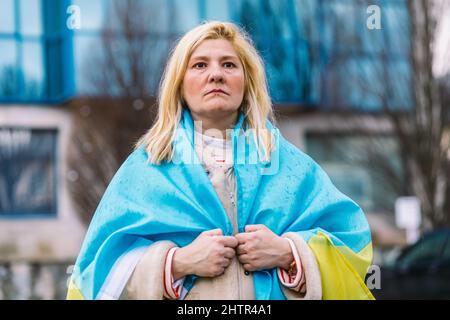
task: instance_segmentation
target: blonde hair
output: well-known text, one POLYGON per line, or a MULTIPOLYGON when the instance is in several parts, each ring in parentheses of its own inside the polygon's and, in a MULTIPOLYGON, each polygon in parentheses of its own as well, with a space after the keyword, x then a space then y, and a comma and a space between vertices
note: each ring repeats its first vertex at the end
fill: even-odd
POLYGON ((245 84, 243 101, 240 108, 243 113, 247 128, 257 133, 254 140, 259 152, 260 158, 266 161, 270 160, 270 154, 274 147, 272 135, 266 127, 266 119, 275 122, 272 105, 268 90, 263 61, 254 46, 249 36, 233 23, 213 21, 203 23, 185 34, 180 40, 172 52, 163 74, 158 93, 158 111, 155 122, 148 132, 141 137, 136 144, 135 148, 143 145, 148 154, 150 163, 159 164, 163 161, 170 161, 173 156, 173 150, 172 143, 175 137, 177 127, 182 116, 183 102, 181 87, 190 57, 195 50, 204 40, 217 39, 224 39, 230 42, 240 58, 244 70, 245 84), (261 154, 260 146, 264 150, 261 154))

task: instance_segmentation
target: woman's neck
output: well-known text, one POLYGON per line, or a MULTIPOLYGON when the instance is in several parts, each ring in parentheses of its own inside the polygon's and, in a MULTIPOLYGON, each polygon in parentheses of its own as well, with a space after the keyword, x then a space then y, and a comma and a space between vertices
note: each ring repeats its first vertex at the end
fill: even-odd
POLYGON ((197 115, 191 114, 194 121, 194 126, 196 131, 208 136, 216 138, 230 140, 230 132, 235 126, 238 119, 238 112, 233 113, 228 116, 222 117, 220 119, 207 117, 200 117, 197 115))

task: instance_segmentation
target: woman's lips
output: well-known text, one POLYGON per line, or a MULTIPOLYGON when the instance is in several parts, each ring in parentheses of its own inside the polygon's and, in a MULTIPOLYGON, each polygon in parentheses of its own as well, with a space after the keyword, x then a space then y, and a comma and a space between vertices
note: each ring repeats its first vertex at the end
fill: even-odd
POLYGON ((210 91, 205 95, 207 95, 213 93, 220 93, 228 95, 229 94, 224 91, 220 89, 214 89, 210 91))

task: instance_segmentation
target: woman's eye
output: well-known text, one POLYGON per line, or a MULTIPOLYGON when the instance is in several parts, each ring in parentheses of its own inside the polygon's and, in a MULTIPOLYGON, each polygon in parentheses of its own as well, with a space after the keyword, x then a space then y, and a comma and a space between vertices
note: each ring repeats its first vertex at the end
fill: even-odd
POLYGON ((228 62, 224 63, 224 66, 227 68, 231 68, 235 67, 235 64, 231 62, 228 62))
POLYGON ((205 63, 201 62, 197 63, 194 65, 194 68, 200 69, 198 68, 203 68, 207 65, 205 63))

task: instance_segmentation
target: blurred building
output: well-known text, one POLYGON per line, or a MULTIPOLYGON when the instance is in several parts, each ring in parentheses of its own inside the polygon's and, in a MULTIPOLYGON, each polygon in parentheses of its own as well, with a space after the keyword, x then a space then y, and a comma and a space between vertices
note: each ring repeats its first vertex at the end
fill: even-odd
MULTIPOLYGON (((155 94, 165 60, 174 42, 186 31, 205 20, 226 20, 238 23, 249 32, 265 61, 271 94, 276 107, 281 131, 293 143, 313 157, 328 173, 337 187, 363 207, 373 227, 376 244, 403 244, 403 237, 394 226, 393 210, 396 197, 402 194, 402 169, 391 128, 382 112, 385 105, 395 108, 412 108, 409 19, 406 0, 288 0, 259 1, 251 0, 134 0, 134 4, 148 15, 141 27, 144 36, 151 39, 151 58, 147 62, 149 78, 145 82, 147 92, 155 94), (394 168, 395 184, 373 168, 374 158, 394 168), (368 27, 368 20, 373 14, 368 5, 378 5, 381 10, 381 29, 368 27), (367 151, 369 136, 376 136, 381 153, 367 151)), ((66 267, 74 262, 86 230, 77 213, 68 186, 77 176, 67 167, 67 154, 70 148, 70 134, 76 133, 67 102, 106 95, 121 96, 117 82, 100 83, 103 69, 93 68, 98 60, 108 66, 109 53, 120 52, 128 43, 121 29, 120 15, 111 0, 1 0, 0 5, 0 298, 64 297, 66 267), (112 45, 105 50, 105 33, 112 45)), ((133 77, 125 72, 123 81, 133 84, 133 77)), ((128 66, 124 63, 120 68, 127 71, 128 66)))

